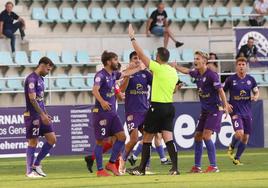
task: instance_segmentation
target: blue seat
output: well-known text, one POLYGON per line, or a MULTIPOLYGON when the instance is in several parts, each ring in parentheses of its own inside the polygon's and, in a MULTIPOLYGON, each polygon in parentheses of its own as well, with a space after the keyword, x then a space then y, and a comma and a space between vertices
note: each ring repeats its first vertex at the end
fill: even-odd
POLYGON ((63 51, 61 55, 61 59, 63 64, 75 64, 76 63, 74 53, 70 51, 63 51))
POLYGON ((62 8, 62 19, 66 22, 70 21, 71 22, 75 23, 79 21, 79 20, 75 18, 75 14, 73 9, 71 8, 62 8))
POLYGON ((60 74, 56 76, 59 78, 56 78, 55 84, 56 88, 63 89, 68 89, 72 88, 70 84, 70 80, 68 76, 64 74, 60 74))
POLYGON ((22 90, 23 88, 22 83, 22 79, 18 79, 18 75, 14 75, 7 78, 9 78, 7 81, 7 88, 11 89, 12 90, 19 91, 17 90, 22 90))
POLYGON ((229 15, 229 11, 227 7, 217 7, 216 12, 216 17, 215 17, 212 19, 219 22, 226 21, 230 21, 231 19, 231 17, 229 15))
POLYGON ((61 21, 60 14, 59 10, 57 8, 53 7, 49 7, 47 10, 47 21, 52 22, 59 22, 61 21))
POLYGON ((214 7, 209 6, 208 7, 204 7, 203 10, 203 16, 202 21, 208 21, 210 17, 211 16, 215 16, 215 12, 216 13, 214 9, 212 8, 214 7))
POLYGON ((181 61, 181 57, 179 52, 178 49, 174 48, 173 49, 169 49, 170 55, 169 62, 172 62, 170 63, 175 62, 181 61))
POLYGON ((14 65, 13 62, 12 58, 11 57, 10 52, 2 51, 0 51, 0 65, 4 65, 9 66, 10 65, 14 65))
POLYGON ((45 89, 47 90, 51 89, 49 90, 53 90, 55 88, 54 84, 54 80, 52 79, 48 80, 50 79, 47 77, 45 77, 44 80, 45 84, 44 82, 45 86, 45 89))
POLYGON ((116 8, 112 7, 109 7, 105 9, 105 15, 106 21, 110 22, 115 21, 115 22, 120 21, 118 16, 118 12, 117 12, 116 8))
POLYGON ((40 62, 39 61, 42 57, 42 53, 39 51, 32 51, 31 54, 30 58, 30 62, 35 65, 36 65, 40 62))
POLYGON ((186 87, 195 87, 195 83, 193 83, 191 77, 189 75, 181 74, 179 76, 180 81, 183 82, 186 87))
POLYGON ((6 80, 4 80, 0 78, 0 91, 4 91, 8 90, 7 86, 6 85, 6 80))
POLYGON ((260 85, 265 83, 265 81, 262 74, 258 74, 250 73, 252 77, 253 76, 254 77, 258 85, 259 83, 260 85))
POLYGON ((177 9, 176 7, 175 14, 176 20, 180 22, 185 21, 187 22, 189 19, 188 13, 186 8, 182 7, 178 7, 177 9))
POLYGON ((147 17, 149 18, 151 16, 152 12, 156 10, 156 7, 149 7, 147 10, 147 17))
POLYGON ((247 14, 247 15, 252 13, 253 9, 253 7, 249 6, 245 6, 243 10, 243 14, 247 14))
POLYGON ((91 15, 92 21, 96 22, 100 21, 103 22, 105 21, 104 16, 104 14, 102 8, 97 7, 93 7, 91 10, 91 15))
POLYGON ((172 8, 170 7, 165 7, 165 10, 167 14, 167 19, 173 21, 175 20, 174 12, 172 8))
POLYGON ((61 63, 59 59, 59 54, 58 56, 57 52, 53 51, 48 51, 46 54, 47 57, 55 64, 60 64, 61 63))
POLYGON ((76 58, 77 62, 80 64, 89 64, 90 60, 89 53, 86 51, 77 51, 76 58))
POLYGON ((140 7, 136 7, 135 9, 134 7, 133 14, 134 18, 140 21, 146 21, 147 19, 146 12, 144 8, 140 7))
POLYGON ((122 7, 119 11, 119 15, 120 19, 121 22, 125 22, 129 21, 127 22, 133 22, 138 20, 134 19, 130 8, 126 7, 122 7))
POLYGON ((72 74, 73 78, 71 78, 71 85, 73 88, 80 89, 84 89, 88 88, 85 83, 85 78, 82 77, 82 74, 73 74, 73 76, 72 74))
POLYGON ((240 8, 241 7, 231 7, 231 11, 230 12, 233 19, 234 20, 242 21, 243 20, 248 20, 248 18, 243 16, 242 17, 242 12, 240 8))
POLYGON ((264 76, 264 80, 266 83, 267 85, 268 83, 268 73, 265 73, 264 76))
POLYGON ((83 7, 80 7, 76 9, 76 18, 78 22, 91 22, 92 20, 90 18, 89 14, 89 10, 87 8, 83 7))
POLYGON ((94 83, 94 78, 95 74, 93 73, 89 73, 87 76, 89 77, 86 79, 86 83, 90 90, 92 90, 94 83))
POLYGON ((46 20, 45 13, 45 12, 43 8, 36 7, 32 9, 32 19, 42 21, 46 20))
POLYGON ((27 55, 25 51, 16 51, 15 54, 15 63, 19 65, 29 65, 29 61, 27 55))
POLYGON ((202 19, 201 11, 199 7, 191 7, 189 10, 189 20, 192 21, 201 21, 202 19))
POLYGON ((128 63, 129 61, 129 57, 130 53, 134 50, 124 50, 123 53, 123 61, 124 63, 128 63))
POLYGON ((185 63, 193 62, 194 58, 194 54, 193 49, 183 49, 182 52, 182 60, 186 62, 185 63))

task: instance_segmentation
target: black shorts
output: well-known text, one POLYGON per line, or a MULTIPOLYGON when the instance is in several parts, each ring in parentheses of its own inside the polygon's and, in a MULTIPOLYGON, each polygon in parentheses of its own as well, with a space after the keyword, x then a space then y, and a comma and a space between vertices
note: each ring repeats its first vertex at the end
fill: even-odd
POLYGON ((144 127, 144 131, 145 131, 149 133, 156 133, 160 132, 164 130, 173 132, 173 120, 175 116, 175 109, 172 103, 160 103, 152 102, 145 119, 144 127))

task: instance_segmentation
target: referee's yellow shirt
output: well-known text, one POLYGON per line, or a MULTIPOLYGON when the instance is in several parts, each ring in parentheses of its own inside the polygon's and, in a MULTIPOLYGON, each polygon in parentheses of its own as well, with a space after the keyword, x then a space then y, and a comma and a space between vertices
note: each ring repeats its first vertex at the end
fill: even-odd
POLYGON ((149 69, 153 72, 153 78, 152 85, 151 100, 152 102, 167 103, 172 103, 173 101, 173 94, 178 78, 176 70, 174 68, 167 64, 160 64, 152 60, 151 60, 149 65, 149 69))

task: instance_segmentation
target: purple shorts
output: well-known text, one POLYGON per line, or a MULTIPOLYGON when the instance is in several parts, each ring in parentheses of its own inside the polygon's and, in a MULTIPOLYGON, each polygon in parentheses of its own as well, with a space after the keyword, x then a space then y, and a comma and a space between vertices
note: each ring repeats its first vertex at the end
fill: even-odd
POLYGON ((240 130, 244 130, 244 134, 249 134, 249 136, 252 132, 252 117, 248 116, 244 116, 242 117, 237 115, 233 115, 232 118, 232 122, 234 130, 235 131, 240 130))
POLYGON ((196 132, 203 132, 205 128, 206 129, 210 130, 214 132, 220 132, 221 126, 221 122, 223 111, 217 111, 215 112, 201 112, 197 125, 196 130, 196 132))
POLYGON ((92 119, 94 128, 95 130, 95 139, 98 140, 102 140, 119 132, 124 131, 123 128, 123 126, 118 115, 116 113, 112 112, 99 112, 97 113, 93 113, 92 119))
POLYGON ((126 119, 127 127, 129 134, 133 129, 137 129, 139 130, 143 129, 143 126, 147 112, 134 112, 132 113, 126 113, 126 119))
POLYGON ((43 136, 47 133, 54 132, 53 129, 52 124, 50 125, 46 125, 42 123, 40 116, 24 116, 24 120, 26 129, 26 137, 27 139, 38 138, 39 136, 43 136))

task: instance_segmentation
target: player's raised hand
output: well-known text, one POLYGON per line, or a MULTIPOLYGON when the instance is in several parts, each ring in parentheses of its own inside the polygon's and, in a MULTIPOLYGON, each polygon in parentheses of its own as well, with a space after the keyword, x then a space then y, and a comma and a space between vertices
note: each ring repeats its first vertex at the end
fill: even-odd
POLYGON ((129 36, 131 39, 134 38, 135 34, 134 30, 131 23, 130 25, 129 23, 128 32, 129 36))
POLYGON ((110 102, 104 101, 100 103, 103 109, 103 110, 108 111, 112 110, 111 109, 111 106, 110 105, 112 104, 108 103, 110 102))

